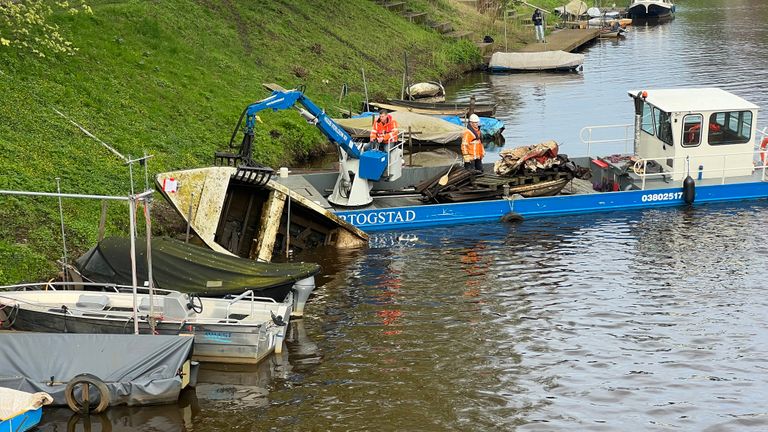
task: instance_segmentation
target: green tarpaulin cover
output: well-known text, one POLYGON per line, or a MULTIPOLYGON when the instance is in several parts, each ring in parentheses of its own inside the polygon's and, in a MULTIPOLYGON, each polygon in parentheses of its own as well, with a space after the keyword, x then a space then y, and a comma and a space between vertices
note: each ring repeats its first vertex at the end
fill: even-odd
MULTIPOLYGON (((261 291, 256 295, 272 297, 279 301, 283 299, 294 282, 314 275, 319 272, 319 265, 312 263, 265 263, 218 253, 204 248, 168 238, 152 239, 153 278, 155 287, 165 289, 211 296, 230 294, 239 294, 249 289, 261 291)), ((130 253, 130 240, 126 238, 111 237, 103 240, 76 261, 76 266, 83 276, 94 282, 111 283, 122 285, 132 285, 130 253)), ((137 241, 136 245, 138 285, 143 286, 148 279, 146 260, 146 242, 137 241)))

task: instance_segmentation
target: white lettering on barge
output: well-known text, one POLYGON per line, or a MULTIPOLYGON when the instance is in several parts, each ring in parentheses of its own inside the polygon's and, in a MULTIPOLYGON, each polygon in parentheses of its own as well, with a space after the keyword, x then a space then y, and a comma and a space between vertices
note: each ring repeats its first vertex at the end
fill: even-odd
POLYGON ((411 210, 399 211, 383 211, 364 213, 341 215, 337 215, 345 221, 354 225, 379 225, 409 222, 414 221, 416 217, 415 211, 411 210))
POLYGON ((682 198, 683 192, 670 192, 668 193, 662 193, 646 194, 642 195, 641 200, 643 202, 654 202, 659 201, 678 200, 682 198))

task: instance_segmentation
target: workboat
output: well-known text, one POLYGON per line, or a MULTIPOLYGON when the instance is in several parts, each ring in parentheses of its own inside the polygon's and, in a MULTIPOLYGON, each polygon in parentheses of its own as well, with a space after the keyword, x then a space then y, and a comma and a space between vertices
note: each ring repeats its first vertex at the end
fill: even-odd
POLYGON ((126 334, 130 333, 175 335, 187 333, 194 335, 194 359, 230 363, 257 363, 274 351, 281 352, 293 303, 291 294, 282 302, 255 296, 251 290, 231 299, 203 298, 194 294, 183 294, 176 291, 138 289, 138 293, 132 292, 136 287, 78 282, 52 282, 6 286, 0 296, 0 322, 20 331, 64 333, 126 334))
MULTIPOLYGON (((153 286, 162 289, 200 295, 206 297, 222 297, 228 295, 238 295, 251 289, 256 296, 270 298, 281 303, 293 292, 292 316, 301 316, 308 298, 315 287, 314 276, 321 270, 317 264, 300 262, 290 263, 265 263, 220 253, 175 239, 162 237, 152 239, 153 286)), ((72 277, 93 282, 121 285, 130 285, 132 281, 131 245, 130 239, 122 237, 107 237, 75 261, 76 271, 70 273, 72 277)), ((140 242, 134 246, 136 250, 136 273, 140 285, 144 285, 148 278, 146 243, 140 242)))
POLYGON ((628 16, 634 20, 645 21, 652 21, 656 20, 661 21, 674 19, 675 7, 671 0, 633 0, 627 10, 628 16))
MULTIPOLYGON (((768 140, 763 138, 756 150, 758 107, 738 96, 718 88, 688 88, 630 91, 629 96, 634 108, 634 124, 603 126, 588 126, 582 129, 580 138, 587 148, 587 155, 569 158, 579 176, 573 176, 555 196, 544 196, 536 191, 527 197, 516 191, 515 187, 562 179, 562 175, 539 175, 489 182, 482 177, 474 187, 490 188, 484 199, 455 203, 436 202, 416 188, 425 183, 440 184, 443 176, 452 177, 450 166, 418 167, 404 166, 393 181, 370 182, 369 201, 356 207, 343 206, 332 202, 328 194, 339 185, 339 172, 294 173, 269 180, 264 186, 267 190, 277 187, 296 191, 351 224, 367 232, 493 221, 499 221, 505 218, 530 218, 589 212, 695 205, 716 202, 768 198, 768 185, 762 156, 768 140), (600 156, 599 146, 613 150, 600 156), (621 154, 614 154, 617 147, 623 147, 621 154)), ((190 177, 183 187, 204 195, 208 193, 190 177)), ((495 164, 485 164, 483 172, 491 174, 495 164)), ((158 174, 156 181, 160 184, 166 176, 180 173, 158 174)), ((557 187, 548 187, 544 195, 550 194, 557 187)), ((221 189, 211 188, 212 194, 221 189)))
POLYGON ((556 71, 564 72, 578 70, 583 64, 585 55, 559 51, 546 51, 533 53, 521 52, 496 52, 492 54, 488 67, 490 71, 495 73, 506 72, 556 71))

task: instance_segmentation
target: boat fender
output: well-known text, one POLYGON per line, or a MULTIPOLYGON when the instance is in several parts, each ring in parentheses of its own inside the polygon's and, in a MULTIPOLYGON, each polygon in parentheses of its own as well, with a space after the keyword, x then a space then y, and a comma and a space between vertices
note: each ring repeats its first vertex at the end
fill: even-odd
POLYGON ((73 411, 80 414, 87 414, 92 413, 97 414, 102 412, 108 408, 110 403, 110 392, 106 385, 101 379, 94 375, 85 373, 74 376, 66 386, 64 392, 66 402, 69 408, 73 411), (98 390, 98 404, 92 396, 92 389, 98 390), (83 396, 83 392, 86 387, 88 388, 87 398, 83 396), (75 395, 77 388, 81 388, 79 394, 80 400, 75 395))
POLYGON ((501 218, 501 222, 508 223, 518 223, 524 221, 524 217, 518 213, 512 212, 508 212, 501 218))
POLYGON ((683 185, 683 199, 686 204, 692 204, 695 200, 695 182, 689 174, 684 180, 683 185))
POLYGON ((762 139, 759 147, 760 153, 760 159, 763 165, 765 165, 768 158, 767 154, 766 156, 766 151, 768 151, 768 136, 767 136, 762 139))

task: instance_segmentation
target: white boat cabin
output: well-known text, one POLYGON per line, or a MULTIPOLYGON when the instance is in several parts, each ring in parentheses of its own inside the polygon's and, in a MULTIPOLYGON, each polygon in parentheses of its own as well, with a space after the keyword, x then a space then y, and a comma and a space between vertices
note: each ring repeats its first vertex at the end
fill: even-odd
POLYGON ((703 179, 745 176, 753 175, 754 167, 754 138, 759 107, 742 98, 718 88, 690 88, 637 91, 630 91, 629 95, 634 98, 636 119, 635 130, 635 154, 643 159, 656 161, 677 180, 684 180, 690 168, 690 177, 703 179))

